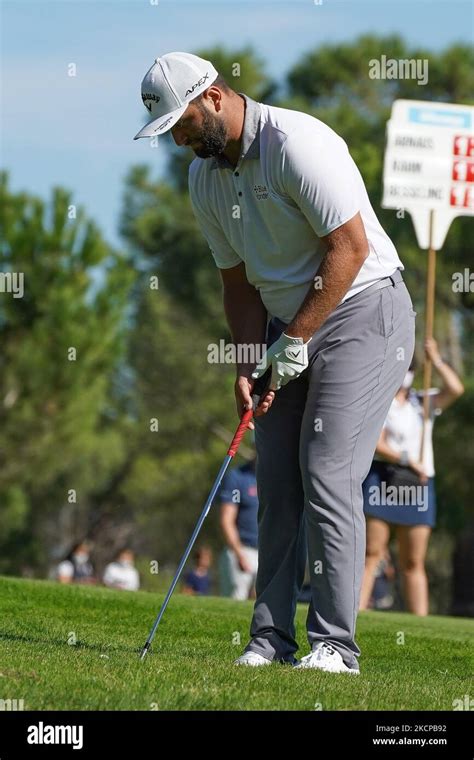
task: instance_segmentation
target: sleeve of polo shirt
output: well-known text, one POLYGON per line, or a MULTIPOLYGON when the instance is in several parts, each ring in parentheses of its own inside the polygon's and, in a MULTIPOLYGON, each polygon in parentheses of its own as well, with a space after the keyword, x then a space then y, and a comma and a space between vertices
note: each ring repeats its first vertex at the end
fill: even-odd
POLYGON ((303 213, 318 237, 323 237, 354 217, 359 212, 360 182, 357 168, 344 141, 335 134, 322 134, 310 128, 296 130, 288 136, 283 147, 282 156, 282 190, 293 200, 303 213))
POLYGON ((215 216, 210 213, 205 211, 197 199, 191 181, 189 185, 191 203, 198 225, 203 235, 207 241, 217 267, 221 269, 227 269, 236 266, 242 262, 242 260, 229 243, 215 216))

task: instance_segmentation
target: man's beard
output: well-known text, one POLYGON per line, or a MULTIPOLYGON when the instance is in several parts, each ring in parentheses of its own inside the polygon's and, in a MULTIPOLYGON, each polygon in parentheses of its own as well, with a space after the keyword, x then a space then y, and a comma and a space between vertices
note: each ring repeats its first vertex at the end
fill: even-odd
POLYGON ((203 118, 200 133, 196 141, 200 143, 198 149, 193 149, 196 156, 204 159, 210 157, 216 156, 222 153, 227 143, 227 130, 223 122, 204 108, 200 108, 203 118))

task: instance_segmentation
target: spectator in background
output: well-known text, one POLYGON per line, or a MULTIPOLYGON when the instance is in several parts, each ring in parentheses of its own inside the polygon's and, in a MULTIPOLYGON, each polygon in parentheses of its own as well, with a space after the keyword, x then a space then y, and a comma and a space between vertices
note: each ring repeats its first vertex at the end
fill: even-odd
POLYGON ((209 569, 212 564, 212 552, 209 547, 204 546, 195 551, 195 567, 185 575, 183 588, 182 589, 183 593, 191 595, 210 595, 211 579, 209 569))
POLYGON ((441 359, 435 339, 428 339, 425 344, 425 351, 443 381, 442 389, 430 389, 430 414, 425 433, 422 462, 420 458, 423 426, 423 393, 414 391, 411 387, 414 376, 414 367, 410 368, 391 406, 376 448, 376 458, 363 485, 365 514, 367 519, 366 563, 360 602, 361 609, 366 609, 372 594, 376 568, 387 550, 391 524, 396 526, 400 570, 402 575, 402 590, 406 610, 422 617, 429 612, 429 598, 425 559, 431 530, 435 526, 436 514, 432 436, 434 418, 463 394, 464 388, 457 374, 441 359), (400 497, 408 492, 407 485, 417 497, 408 503, 400 497), (383 495, 390 492, 390 500, 383 495), (399 495, 393 500, 393 492, 399 495))
POLYGON ((372 608, 376 610, 388 610, 392 608, 394 603, 393 584, 395 577, 395 569, 391 559, 390 552, 387 550, 384 557, 381 560, 376 568, 374 575, 374 581, 371 599, 369 605, 372 608))
POLYGON ((64 560, 59 563, 56 570, 56 576, 58 581, 63 584, 79 583, 80 584, 95 584, 96 580, 93 566, 90 560, 91 544, 85 540, 74 545, 64 560))
POLYGON ((103 582, 105 586, 116 589, 135 591, 139 589, 140 585, 140 580, 138 572, 134 565, 134 553, 130 548, 126 547, 118 552, 114 561, 108 564, 105 569, 103 577, 103 582))
POLYGON ((220 523, 226 545, 221 563, 222 587, 234 599, 244 600, 255 597, 255 585, 258 563, 258 500, 255 468, 257 463, 255 458, 251 461, 230 471, 224 479, 220 494, 221 506, 220 523))

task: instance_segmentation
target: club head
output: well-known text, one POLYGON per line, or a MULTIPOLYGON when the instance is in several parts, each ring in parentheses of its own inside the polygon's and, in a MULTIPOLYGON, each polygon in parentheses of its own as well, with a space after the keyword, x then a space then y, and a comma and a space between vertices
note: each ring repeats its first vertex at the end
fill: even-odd
POLYGON ((140 661, 143 661, 145 658, 147 654, 150 647, 150 644, 147 642, 143 648, 140 655, 140 661))

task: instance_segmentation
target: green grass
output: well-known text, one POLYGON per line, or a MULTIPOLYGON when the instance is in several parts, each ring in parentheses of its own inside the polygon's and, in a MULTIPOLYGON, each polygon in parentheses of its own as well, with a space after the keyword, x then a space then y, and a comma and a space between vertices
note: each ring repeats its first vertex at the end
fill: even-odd
MULTIPOLYGON (((154 710, 434 710, 452 710, 454 699, 463 699, 466 693, 474 697, 473 670, 474 621, 441 617, 418 619, 404 614, 364 613, 359 617, 358 640, 363 652, 360 662, 362 675, 358 677, 295 670, 288 666, 276 665, 259 669, 231 667, 247 640, 252 604, 217 598, 173 597, 159 628, 153 651, 142 664, 137 657, 160 605, 163 595, 111 591, 103 588, 69 587, 47 582, 0 578, 0 699, 23 699, 26 710, 154 710)), ((304 628, 305 606, 299 606, 296 618, 301 655, 308 652, 304 628)))

